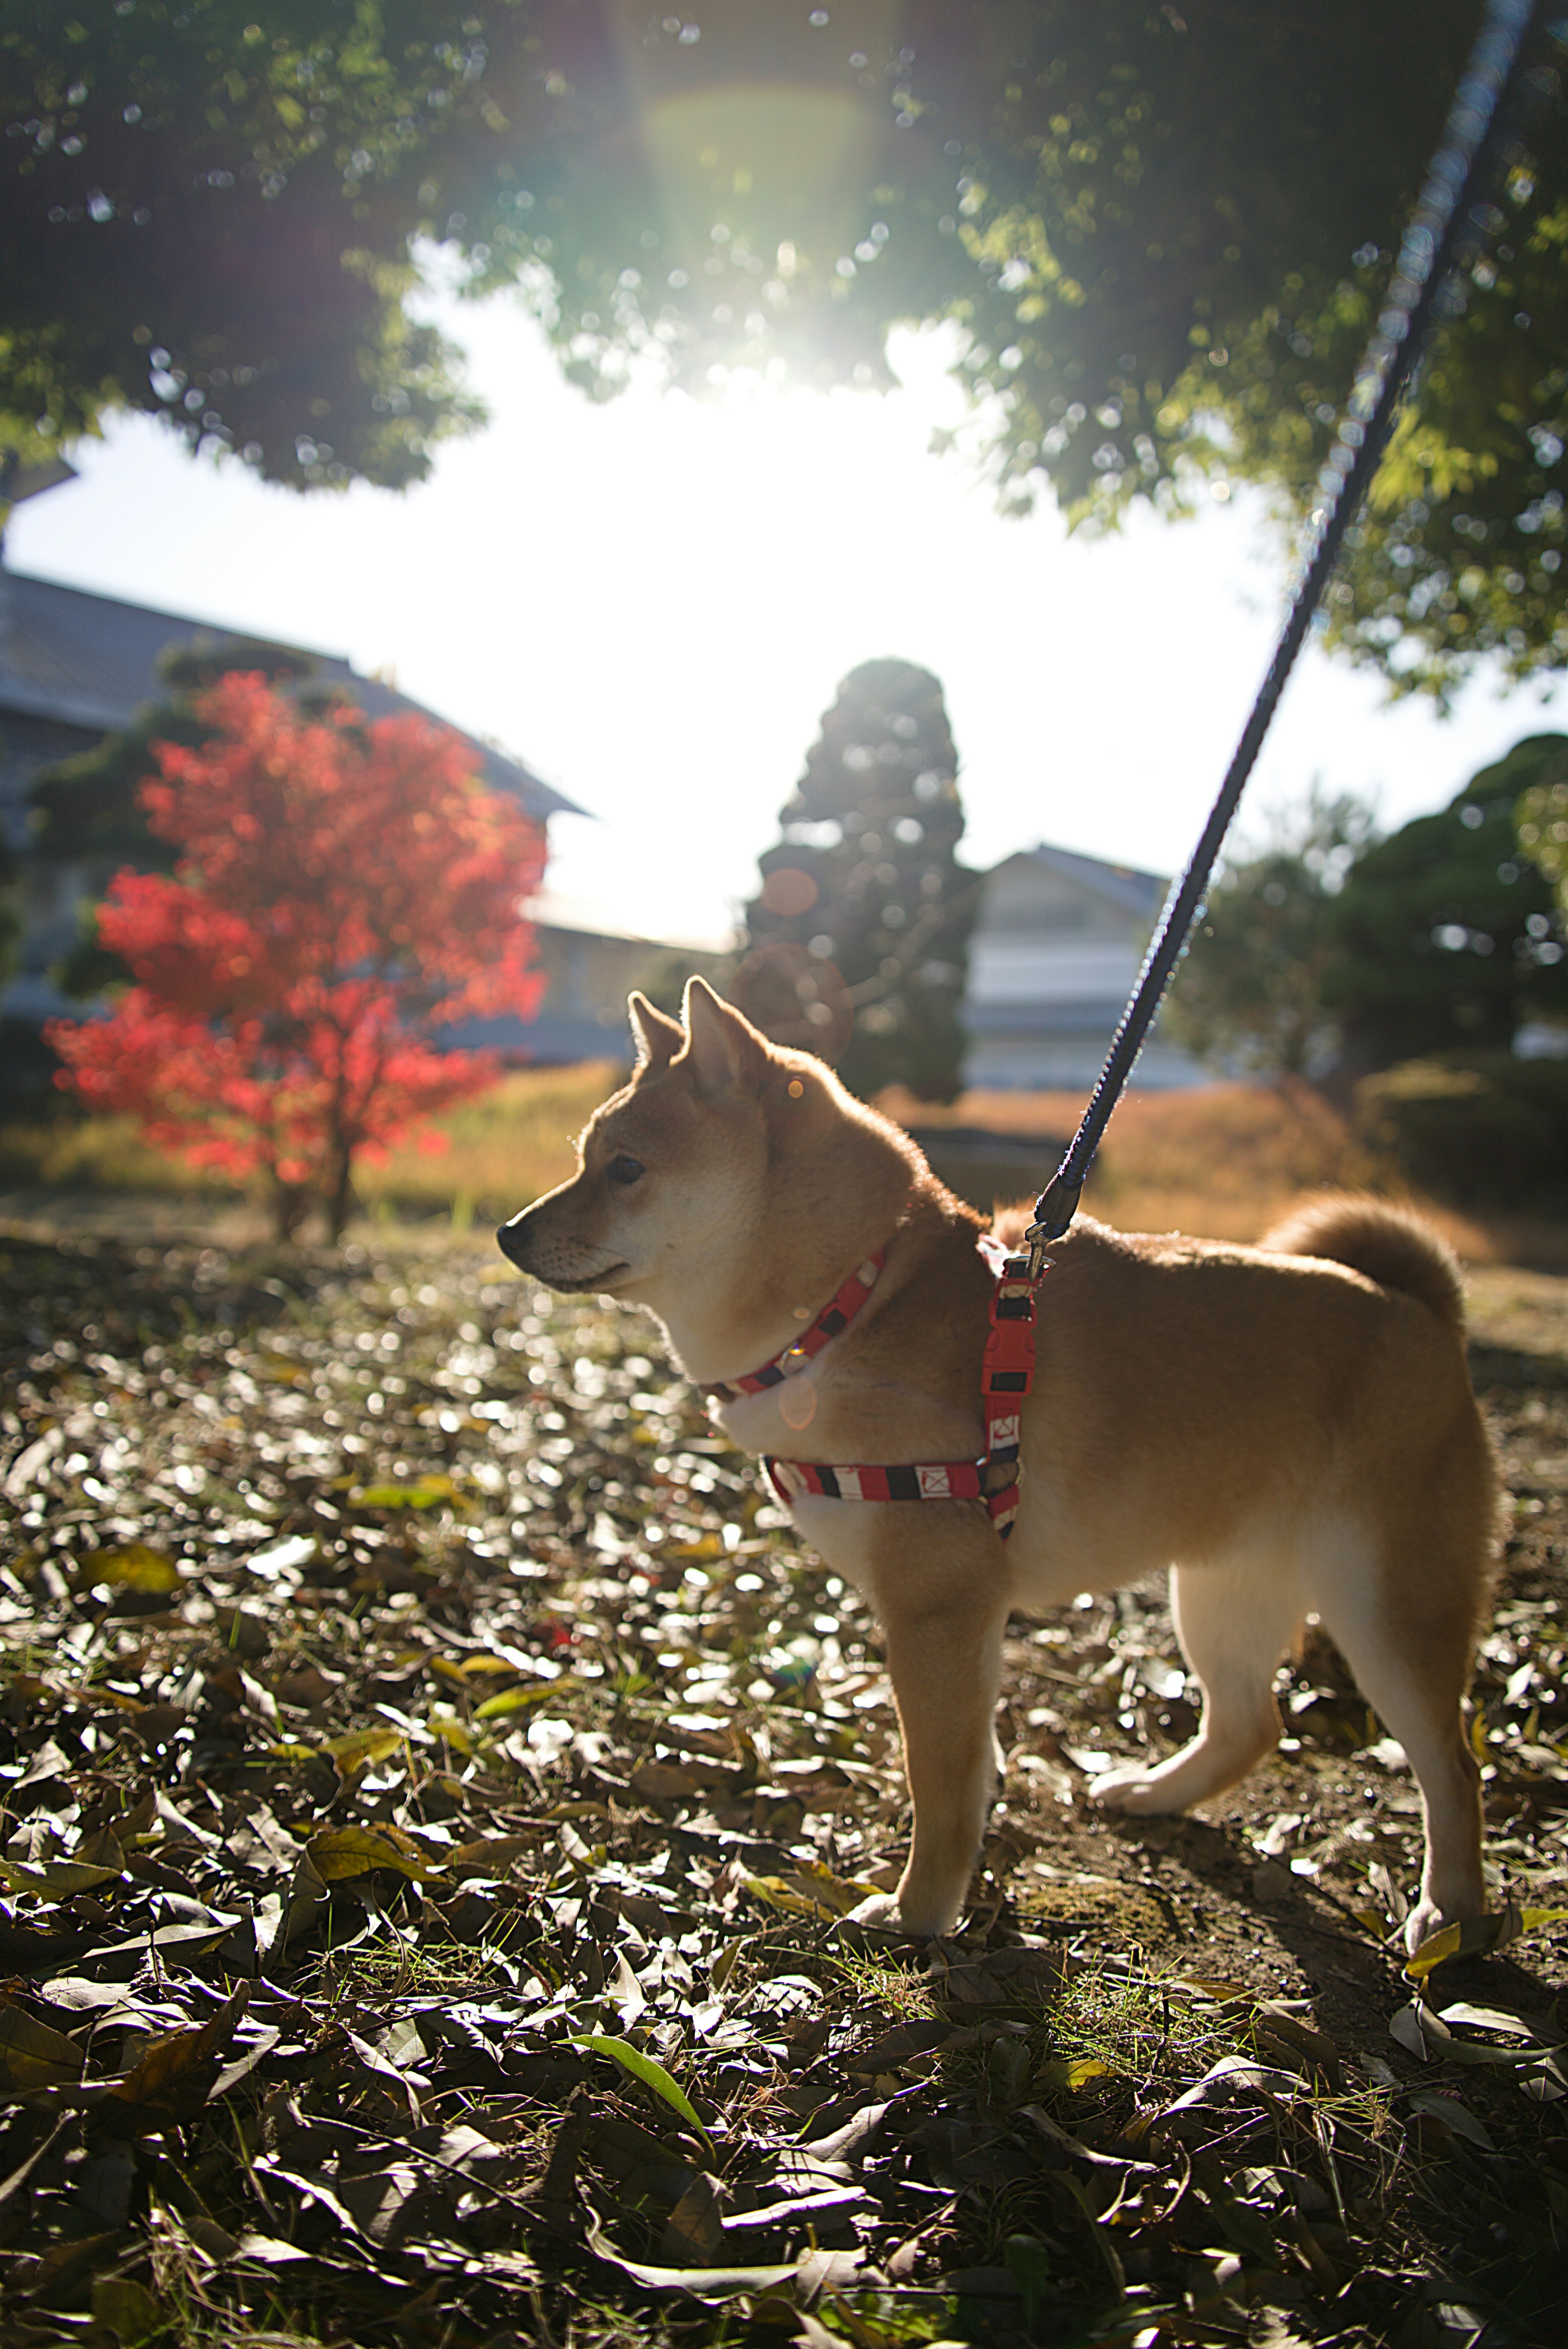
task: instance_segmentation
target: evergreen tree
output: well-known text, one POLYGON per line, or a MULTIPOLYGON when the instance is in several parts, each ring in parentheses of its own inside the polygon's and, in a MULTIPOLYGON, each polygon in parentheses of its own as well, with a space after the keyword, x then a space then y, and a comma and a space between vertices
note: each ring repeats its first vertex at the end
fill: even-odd
POLYGON ((781 811, 782 839, 761 857, 762 891, 747 909, 748 947, 733 992, 747 1015, 778 1041, 803 1045, 837 1062, 845 1083, 863 1097, 896 1081, 923 1100, 950 1101, 959 1091, 965 1040, 959 1019, 969 935, 977 907, 978 881, 954 859, 965 822, 956 782, 957 759, 937 678, 903 659, 863 663, 842 680, 793 796, 781 811))
POLYGON ((1509 1050, 1516 1029, 1529 1018, 1561 1017, 1568 1009, 1568 970, 1551 884, 1520 847, 1515 832, 1515 803, 1532 787, 1550 783, 1568 771, 1568 736, 1544 733, 1521 740, 1505 759, 1477 773, 1444 811, 1415 820, 1364 854, 1352 868, 1336 905, 1337 952, 1326 980, 1326 998, 1340 1018, 1351 1065, 1371 1070, 1449 1049, 1509 1050))

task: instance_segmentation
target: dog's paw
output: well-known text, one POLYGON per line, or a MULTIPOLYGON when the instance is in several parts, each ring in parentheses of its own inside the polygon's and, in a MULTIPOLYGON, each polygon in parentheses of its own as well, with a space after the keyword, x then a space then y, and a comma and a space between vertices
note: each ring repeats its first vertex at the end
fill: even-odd
POLYGON ((1173 1796, 1171 1783, 1147 1769, 1130 1766, 1108 1772, 1094 1779, 1087 1789, 1088 1799, 1099 1806, 1132 1816, 1153 1816, 1180 1810, 1184 1806, 1173 1796))
POLYGON ((956 1906, 940 1911, 903 1898, 898 1892, 872 1894, 847 1913, 841 1923, 916 1940, 931 1939, 951 1930, 956 1920, 956 1906))
MULTIPOLYGON (((1422 1899, 1411 1911, 1401 1930, 1401 1937, 1408 1953, 1414 1956, 1423 1943, 1452 1925, 1473 1921, 1480 1929, 1484 1914, 1479 1908, 1460 1912, 1444 1910, 1429 1899, 1422 1899)), ((1488 1938, 1478 1930, 1478 1954, 1488 1938)))
POLYGON ((879 1893, 868 1897, 848 1912, 842 1921, 851 1925, 895 1932, 906 1931, 896 1893, 879 1893))
POLYGON ((1422 1943, 1442 1930, 1447 1921, 1434 1904, 1423 1901, 1410 1911, 1401 1930, 1401 1937, 1408 1954, 1414 1955, 1422 1943))

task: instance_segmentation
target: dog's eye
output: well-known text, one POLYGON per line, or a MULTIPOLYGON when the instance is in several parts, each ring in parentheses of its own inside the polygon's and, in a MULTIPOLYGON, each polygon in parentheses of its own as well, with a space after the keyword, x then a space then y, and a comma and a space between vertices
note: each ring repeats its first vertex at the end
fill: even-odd
POLYGON ((605 1171, 609 1179, 617 1184, 629 1186, 635 1184, 642 1176, 645 1171, 643 1164, 631 1154, 624 1152, 617 1154, 609 1161, 605 1171))

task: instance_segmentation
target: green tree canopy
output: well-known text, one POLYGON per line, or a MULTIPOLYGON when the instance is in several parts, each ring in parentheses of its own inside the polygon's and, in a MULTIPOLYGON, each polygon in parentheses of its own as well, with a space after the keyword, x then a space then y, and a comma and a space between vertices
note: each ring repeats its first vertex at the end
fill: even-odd
POLYGON ((951 1100, 959 1091, 965 1039, 957 1018, 978 886, 954 858, 965 823, 956 781, 957 761, 939 680, 905 660, 882 659, 862 664, 842 680, 795 792, 781 812, 782 839, 761 856, 762 892, 747 909, 748 949, 731 989, 741 1009, 777 1040, 806 1047, 836 1062, 846 1083, 864 1097, 900 1082, 923 1100, 951 1100))
POLYGON ((1568 737, 1552 732, 1524 739, 1501 761, 1473 776, 1444 811, 1417 819, 1367 851, 1351 869, 1336 907, 1337 952, 1326 981, 1326 1000, 1341 1019, 1348 1057, 1355 1067, 1379 1068, 1444 1050, 1507 1050, 1519 1026, 1531 1018, 1568 1014, 1568 969, 1550 884, 1518 847, 1514 807, 1523 792, 1568 774, 1568 737))
POLYGON ((490 108, 471 70, 474 47, 459 8, 402 0, 84 0, 69 9, 33 0, 0 23, 0 89, 6 119, 0 219, 0 436, 26 452, 91 429, 108 409, 160 413, 194 446, 240 450, 270 478, 303 486, 364 477, 396 487, 425 472, 433 441, 480 413, 453 382, 454 351, 403 306, 418 284, 409 238, 438 231, 418 160, 449 119, 461 131, 490 108))
POLYGON ((1279 822, 1261 845, 1230 852, 1161 1017, 1170 1038, 1228 1071, 1246 1069, 1274 1079, 1322 1074, 1337 1054, 1340 1029, 1325 994, 1336 956, 1337 898, 1350 867, 1374 837, 1371 810, 1349 794, 1328 798, 1315 786, 1299 815, 1279 822))
POLYGON ((1514 810, 1520 850, 1538 869, 1555 891, 1560 921, 1568 931, 1568 759, 1563 759, 1544 773, 1529 780, 1514 810))
MULTIPOLYGON (((954 321, 982 465, 1011 508, 1048 492, 1076 518, 1109 518, 1136 495, 1179 509, 1202 475, 1264 481, 1291 514, 1310 507, 1356 357, 1380 305, 1396 243, 1481 15, 1480 0, 1431 0, 1418 12, 1325 0, 1313 8, 1140 0, 710 1, 698 18, 597 0, 84 0, 70 13, 32 0, 0 26, 7 117, 0 401, 18 441, 39 418, 66 437, 116 403, 165 414, 193 441, 244 449, 269 477, 301 483, 417 478, 439 436, 475 420, 440 339, 409 316, 419 238, 443 242, 459 283, 476 295, 516 287, 548 326, 568 372, 595 397, 613 394, 638 359, 696 388, 744 366, 795 381, 886 383, 886 334, 901 321, 954 321)), ((1542 94, 1501 201, 1499 240, 1439 342, 1330 611, 1335 640, 1402 682, 1444 690, 1482 652, 1522 672, 1560 666, 1568 647, 1557 468, 1568 441, 1568 128, 1543 32, 1542 94)))

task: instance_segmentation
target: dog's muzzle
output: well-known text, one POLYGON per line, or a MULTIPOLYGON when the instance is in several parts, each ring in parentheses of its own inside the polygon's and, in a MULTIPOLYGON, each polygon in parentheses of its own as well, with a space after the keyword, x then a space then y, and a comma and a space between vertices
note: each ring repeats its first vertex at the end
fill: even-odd
POLYGON ((567 1239, 557 1239, 528 1228, 532 1210, 525 1210, 497 1229, 497 1242, 502 1252, 523 1272, 559 1290, 596 1289, 626 1270, 626 1262, 567 1239))

